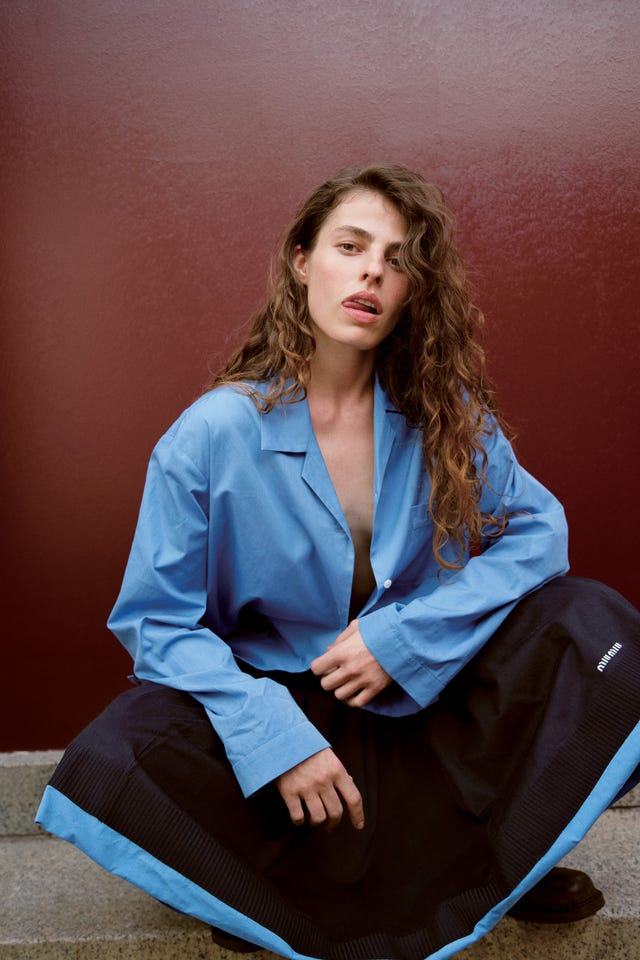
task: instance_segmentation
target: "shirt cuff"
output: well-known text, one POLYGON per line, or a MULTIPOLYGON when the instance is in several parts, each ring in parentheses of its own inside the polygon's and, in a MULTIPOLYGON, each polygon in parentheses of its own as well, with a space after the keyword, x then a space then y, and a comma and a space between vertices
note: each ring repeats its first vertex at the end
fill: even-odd
POLYGON ((359 627, 364 643, 380 665, 422 709, 437 700, 443 684, 424 663, 414 658, 404 642, 398 623, 398 614, 394 603, 359 618, 359 627))
POLYGON ((307 758, 330 746, 329 742, 323 737, 310 721, 303 721, 289 728, 284 732, 253 750, 249 755, 231 761, 234 772, 244 796, 248 797, 262 787, 307 758))

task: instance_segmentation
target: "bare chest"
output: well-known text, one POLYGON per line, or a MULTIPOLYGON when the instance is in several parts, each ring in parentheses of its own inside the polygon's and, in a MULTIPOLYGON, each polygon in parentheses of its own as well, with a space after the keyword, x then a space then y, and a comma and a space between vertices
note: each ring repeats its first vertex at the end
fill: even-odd
POLYGON ((333 430, 316 434, 323 457, 335 491, 354 539, 371 538, 373 519, 373 437, 356 432, 333 430))
POLYGON ((375 580, 370 560, 370 553, 373 523, 374 444, 373 437, 373 426, 370 417, 346 425, 332 424, 314 424, 315 433, 331 480, 349 528, 354 550, 354 565, 350 617, 356 616, 375 587, 375 580))

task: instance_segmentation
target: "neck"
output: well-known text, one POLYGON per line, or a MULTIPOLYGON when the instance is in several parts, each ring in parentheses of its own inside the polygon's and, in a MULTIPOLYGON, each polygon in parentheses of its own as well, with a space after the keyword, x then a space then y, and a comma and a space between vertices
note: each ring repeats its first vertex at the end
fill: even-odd
POLYGON ((339 403, 360 399, 372 393, 375 376, 375 351, 368 352, 354 351, 317 351, 310 363, 311 375, 307 391, 312 399, 321 398, 339 403))

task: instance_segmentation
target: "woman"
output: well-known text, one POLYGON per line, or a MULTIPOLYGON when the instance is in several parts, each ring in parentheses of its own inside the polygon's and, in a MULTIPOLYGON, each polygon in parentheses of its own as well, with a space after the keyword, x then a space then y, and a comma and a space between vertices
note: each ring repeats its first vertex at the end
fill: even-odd
POLYGON ((116 700, 68 749, 44 796, 38 819, 103 864, 174 907, 211 923, 215 940, 239 950, 264 946, 291 957, 372 958, 450 956, 487 931, 505 912, 540 921, 576 920, 594 913, 604 901, 585 874, 552 868, 631 779, 639 760, 640 617, 619 595, 597 583, 566 578, 566 522, 559 502, 518 465, 493 405, 474 331, 480 317, 469 301, 440 193, 419 176, 395 165, 350 168, 319 188, 303 206, 284 243, 279 277, 244 346, 160 441, 152 456, 131 556, 110 626, 134 658, 136 687, 116 700))

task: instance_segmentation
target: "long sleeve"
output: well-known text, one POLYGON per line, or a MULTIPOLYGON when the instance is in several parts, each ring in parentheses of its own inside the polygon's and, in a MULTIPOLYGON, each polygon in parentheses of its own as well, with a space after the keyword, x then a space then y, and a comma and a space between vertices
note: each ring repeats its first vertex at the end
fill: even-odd
MULTIPOLYGON (((246 795, 328 745, 284 687, 266 678, 256 679, 237 664, 248 663, 260 671, 304 672, 348 624, 354 558, 352 540, 313 433, 307 403, 301 402, 260 414, 249 398, 233 388, 219 388, 195 401, 157 444, 150 463, 137 529, 122 588, 108 625, 134 657, 136 675, 187 692, 203 704, 246 795)), ((510 513, 507 531, 456 574, 440 573, 431 546, 433 530, 428 511, 430 487, 417 432, 393 408, 376 384, 374 528, 370 553, 376 585, 358 618, 363 639, 396 683, 392 694, 375 698, 366 709, 390 715, 405 715, 429 704, 492 634, 522 596, 566 570, 566 526, 559 502, 519 466, 510 446, 498 428, 486 437, 488 464, 481 507, 486 513, 510 513)))
POLYGON ((365 643, 378 661, 419 706, 424 707, 436 700, 440 692, 495 632, 518 600, 550 579, 567 572, 567 528, 563 509, 557 499, 518 464, 512 449, 497 427, 486 439, 488 466, 481 507, 488 512, 499 513, 505 510, 511 515, 506 530, 479 555, 469 559, 463 569, 452 575, 444 572, 438 585, 427 594, 410 597, 407 602, 390 603, 362 616, 358 623, 365 643))
POLYGON ((208 610, 207 576, 212 557, 220 553, 226 566, 243 562, 225 539, 225 517, 209 516, 216 506, 206 471, 206 437, 200 428, 200 449, 194 446, 193 432, 178 428, 160 440, 151 458, 135 536, 120 595, 109 620, 109 626, 134 658, 136 676, 191 693, 204 707, 213 726, 220 737, 245 796, 291 767, 328 745, 283 686, 271 680, 255 678, 241 671, 228 644, 203 622, 217 619, 216 611, 208 610), (190 457, 198 449, 199 466, 190 457), (212 547, 211 537, 224 541, 212 547))

